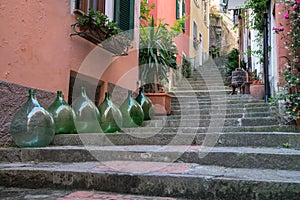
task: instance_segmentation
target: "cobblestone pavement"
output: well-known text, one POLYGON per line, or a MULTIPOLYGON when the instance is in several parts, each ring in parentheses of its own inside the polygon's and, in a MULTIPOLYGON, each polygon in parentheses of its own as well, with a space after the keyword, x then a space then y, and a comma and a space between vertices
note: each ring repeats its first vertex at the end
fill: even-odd
POLYGON ((139 196, 122 194, 108 193, 101 192, 95 191, 85 191, 63 190, 41 189, 35 189, 13 188, 6 188, 0 187, 0 199, 3 200, 176 200, 175 198, 161 197, 153 197, 139 196))

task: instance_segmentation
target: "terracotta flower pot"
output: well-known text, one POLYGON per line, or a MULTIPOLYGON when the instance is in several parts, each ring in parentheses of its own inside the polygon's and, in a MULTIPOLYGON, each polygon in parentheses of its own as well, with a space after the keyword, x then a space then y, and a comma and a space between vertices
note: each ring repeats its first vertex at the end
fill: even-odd
POLYGON ((152 102, 155 108, 155 114, 161 114, 166 115, 164 114, 170 115, 171 113, 171 101, 173 96, 167 93, 145 93, 145 94, 152 102))
POLYGON ((253 98, 258 99, 263 99, 264 97, 264 84, 254 84, 250 85, 250 93, 252 97, 253 95, 253 98))
POLYGON ((296 120, 296 124, 300 126, 300 118, 297 118, 296 120))

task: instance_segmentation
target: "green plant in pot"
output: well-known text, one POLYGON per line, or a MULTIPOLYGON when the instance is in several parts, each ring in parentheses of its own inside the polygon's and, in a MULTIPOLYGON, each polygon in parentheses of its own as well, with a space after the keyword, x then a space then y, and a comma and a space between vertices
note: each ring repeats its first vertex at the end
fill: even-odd
POLYGON ((164 24, 160 21, 156 27, 155 25, 154 18, 152 17, 147 27, 141 27, 140 32, 140 41, 139 56, 140 74, 142 82, 148 86, 144 88, 144 92, 153 92, 151 93, 159 92, 159 88, 162 80, 167 79, 167 75, 170 69, 170 68, 177 69, 176 58, 177 50, 176 46, 174 42, 175 33, 167 29, 168 24, 164 24))

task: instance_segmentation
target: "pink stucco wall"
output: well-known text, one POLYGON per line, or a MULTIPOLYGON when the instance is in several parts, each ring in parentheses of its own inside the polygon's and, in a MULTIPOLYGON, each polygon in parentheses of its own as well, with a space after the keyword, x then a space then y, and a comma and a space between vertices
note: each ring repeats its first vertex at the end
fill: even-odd
MULTIPOLYGON (((0 1, 0 34, 0 79, 9 82, 11 82, 35 88, 52 91, 62 90, 64 94, 68 93, 70 70, 78 71, 85 59, 96 46, 77 36, 69 37, 72 30, 70 25, 76 22, 75 16, 70 12, 70 0, 33 1, 23 0, 16 1, 0 1)), ((127 70, 136 67, 138 63, 137 54, 133 53, 128 57, 120 58, 123 62, 115 62, 109 65, 108 70, 104 79, 111 82, 116 82, 116 74, 119 76, 127 70), (129 59, 130 63, 126 63, 127 59, 129 59)), ((136 71, 134 77, 131 81, 135 83, 138 76, 136 71)), ((110 56, 113 60, 117 57, 110 56)))
MULTIPOLYGON (((155 6, 151 13, 154 17, 156 23, 158 19, 162 19, 163 21, 161 22, 169 24, 171 27, 176 21, 176 1, 174 0, 149 0, 148 3, 150 4, 154 4, 155 6)), ((185 52, 186 55, 189 56, 189 44, 190 24, 190 19, 188 18, 185 24, 186 24, 185 28, 185 32, 175 39, 175 42, 177 46, 179 55, 177 60, 180 60, 182 56, 182 52, 185 52)), ((189 16, 190 12, 190 2, 189 0, 185 0, 186 9, 186 16, 189 16)))
POLYGON ((279 83, 282 83, 282 78, 280 75, 281 71, 282 73, 284 69, 285 71, 285 65, 287 61, 287 59, 285 58, 288 54, 288 50, 286 48, 284 44, 285 41, 282 39, 282 35, 281 34, 285 34, 289 31, 287 28, 287 21, 284 17, 284 14, 287 12, 283 3, 276 3, 275 6, 275 11, 276 27, 284 26, 285 28, 285 30, 280 34, 277 34, 276 41, 277 47, 276 45, 277 59, 277 69, 279 79, 279 83))

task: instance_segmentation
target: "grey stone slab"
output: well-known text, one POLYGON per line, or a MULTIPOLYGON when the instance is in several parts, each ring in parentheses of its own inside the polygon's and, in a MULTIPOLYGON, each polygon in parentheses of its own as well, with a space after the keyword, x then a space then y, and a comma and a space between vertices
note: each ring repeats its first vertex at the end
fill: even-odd
MULTIPOLYGON (((141 145, 119 146, 56 146, 41 148, 30 148, 22 149, 22 161, 45 162, 74 162, 103 161, 121 160, 128 161, 168 162, 174 162, 195 163, 209 165, 216 165, 230 167, 253 168, 285 169, 300 170, 300 150, 281 148, 269 148, 237 147, 207 147, 203 146, 175 145, 170 144, 168 145, 141 145)), ((5 155, 5 150, 1 152, 5 155)))
MULTIPOLYGON (((180 172, 174 173, 163 170, 169 168, 163 164, 157 163, 162 169, 153 169, 153 164, 141 162, 127 163, 122 163, 126 166, 140 166, 144 168, 139 172, 133 172, 125 167, 120 167, 121 163, 117 165, 112 162, 100 163, 96 162, 88 163, 64 164, 60 163, 54 164, 41 163, 37 164, 1 164, 1 174, 0 172, 1 185, 22 187, 25 186, 35 188, 53 187, 58 188, 73 188, 90 189, 123 193, 131 193, 144 195, 167 196, 180 197, 188 199, 237 199, 257 199, 258 195, 262 199, 298 199, 300 192, 300 171, 258 169, 247 169, 229 168, 214 166, 203 166, 195 164, 190 165, 180 172), (145 166, 149 166, 147 170, 145 166)), ((172 164, 173 172, 176 165, 172 164)))

